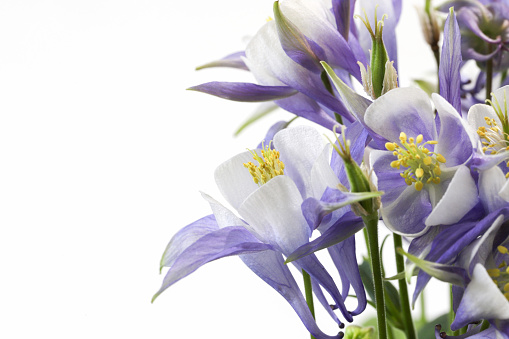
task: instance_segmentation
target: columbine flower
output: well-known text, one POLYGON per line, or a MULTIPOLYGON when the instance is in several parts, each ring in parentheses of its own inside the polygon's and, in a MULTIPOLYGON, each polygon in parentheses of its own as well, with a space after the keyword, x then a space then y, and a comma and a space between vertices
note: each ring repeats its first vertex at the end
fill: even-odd
MULTIPOLYGON (((509 190, 505 177, 500 168, 496 166, 480 172, 478 181, 480 201, 484 210, 482 214, 454 225, 436 227, 436 232, 429 231, 427 235, 414 240, 421 243, 426 243, 429 238, 428 254, 423 254, 420 258, 407 254, 414 263, 421 268, 417 280, 414 301, 427 283, 430 275, 453 284, 454 309, 456 313, 456 317, 451 327, 453 331, 470 323, 484 319, 491 321, 492 325, 503 333, 507 333, 509 314, 509 292, 509 272, 506 264, 509 260, 507 249, 509 245, 507 225, 509 218, 509 190)), ((412 242, 408 252, 414 252, 420 245, 412 242)))
POLYGON ((439 119, 438 131, 430 101, 425 92, 415 88, 398 88, 389 92, 375 101, 366 111, 364 118, 368 127, 388 141, 385 145, 386 151, 373 151, 371 157, 371 162, 378 181, 378 188, 386 193, 382 197, 382 214, 384 222, 394 232, 409 236, 423 235, 429 227, 435 225, 448 225, 458 222, 478 201, 475 183, 465 163, 471 158, 473 150, 472 141, 461 118, 451 105, 438 95, 433 94, 432 98, 437 110, 439 119))
MULTIPOLYGON (((478 139, 476 158, 473 163, 474 168, 482 170, 492 167, 509 158, 509 120, 507 104, 507 94, 509 94, 509 85, 496 90, 493 94, 489 105, 481 104, 477 104, 471 107, 468 114, 468 122, 472 129, 476 132, 478 139)), ((507 173, 506 161, 501 168, 507 173)))
MULTIPOLYGON (((488 229, 480 236, 474 239, 461 253, 454 265, 448 265, 422 260, 407 254, 422 270, 439 279, 453 284, 453 291, 455 318, 450 327, 453 331, 472 323, 477 323, 484 319, 489 321, 492 326, 490 330, 506 339, 509 328, 509 271, 507 265, 509 261, 508 249, 509 243, 507 239, 508 233, 506 229, 508 217, 508 209, 504 208, 496 218, 491 218, 488 229)), ((481 332, 485 335, 493 332, 481 332)))
POLYGON ((448 10, 450 6, 454 5, 457 12, 458 22, 462 32, 462 41, 461 46, 463 58, 467 61, 471 59, 476 60, 479 67, 485 69, 487 60, 493 59, 494 71, 504 70, 509 64, 509 56, 507 51, 509 40, 509 8, 507 4, 500 1, 449 1, 439 7, 443 10, 448 10))
MULTIPOLYGON (((343 295, 351 284, 358 298, 358 307, 350 313, 354 315, 361 313, 366 305, 366 298, 355 256, 355 233, 364 228, 364 224, 360 215, 353 212, 367 213, 361 204, 366 203, 371 204, 371 199, 356 203, 362 199, 369 198, 379 199, 380 192, 373 188, 371 193, 350 193, 346 187, 350 187, 344 163, 337 152, 333 152, 329 165, 329 156, 322 156, 320 160, 323 164, 320 171, 312 171, 312 180, 318 188, 316 192, 323 192, 323 194, 317 194, 304 200, 302 210, 310 229, 319 231, 321 235, 312 241, 301 246, 288 256, 287 261, 293 261, 325 248, 329 251, 338 269, 343 282, 343 295), (352 206, 345 205, 347 201, 355 202, 352 206), (348 282, 345 286, 344 282, 348 282)), ((358 121, 342 131, 343 143, 336 142, 335 147, 341 147, 351 163, 350 168, 362 161, 364 150, 368 135, 366 131, 358 121)), ((356 180, 364 179, 369 187, 365 174, 361 173, 356 180)), ((369 206, 364 205, 368 210, 369 206)))
MULTIPOLYGON (((319 330, 307 307, 304 299, 287 266, 283 264, 282 254, 288 255, 300 246, 308 242, 311 231, 301 211, 302 201, 324 187, 312 181, 312 173, 325 173, 331 170, 321 166, 330 164, 321 160, 330 153, 330 146, 325 144, 321 135, 311 127, 299 126, 294 128, 284 129, 276 134, 273 142, 275 149, 266 146, 261 150, 252 150, 239 154, 218 167, 215 176, 218 187, 225 199, 238 213, 242 219, 205 193, 203 196, 211 205, 214 215, 201 219, 181 230, 170 242, 163 256, 161 266, 171 266, 157 295, 158 295, 174 283, 191 273, 205 263, 229 255, 240 255, 243 261, 258 275, 287 299, 310 332, 317 338, 330 338, 319 330)), ((328 292, 347 320, 352 322, 352 316, 346 309, 341 295, 331 277, 313 254, 293 262, 297 267, 304 270, 311 275, 314 291, 318 299, 336 322, 341 323, 334 314, 323 294, 322 288, 328 292)), ((339 262, 339 252, 332 257, 339 262)))
MULTIPOLYGON (((223 66, 249 70, 255 77, 257 83, 211 82, 189 88, 231 100, 252 102, 273 101, 282 108, 330 129, 336 124, 334 112, 351 122, 356 119, 335 95, 327 80, 320 65, 320 61, 325 61, 330 64, 347 84, 352 88, 351 75, 361 82, 361 75, 357 62, 366 63, 367 48, 363 40, 371 41, 369 37, 360 33, 352 19, 353 9, 350 2, 334 0, 330 3, 308 0, 281 0, 274 3, 274 20, 270 20, 260 29, 247 46, 245 53, 235 53, 222 60, 208 64, 210 67, 223 66)), ((390 22, 383 33, 386 41, 386 47, 396 64, 396 49, 395 28, 401 12, 401 1, 387 1, 381 1, 380 11, 390 16, 390 22)), ((370 16, 374 10, 374 2, 370 1, 361 4, 370 16)))

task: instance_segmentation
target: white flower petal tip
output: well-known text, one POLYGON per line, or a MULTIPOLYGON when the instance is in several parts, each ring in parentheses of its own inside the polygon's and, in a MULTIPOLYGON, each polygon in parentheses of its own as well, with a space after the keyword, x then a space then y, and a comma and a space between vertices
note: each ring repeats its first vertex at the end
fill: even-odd
POLYGON ((459 221, 462 217, 476 205, 478 201, 478 197, 477 188, 473 179, 470 174, 470 170, 465 166, 459 166, 450 183, 444 195, 433 209, 425 222, 426 226, 443 225, 449 225, 459 221))
POLYGON ((469 323, 481 319, 495 319, 502 320, 509 319, 509 302, 495 284, 494 284, 485 267, 478 263, 474 268, 471 282, 467 285, 461 302, 458 308, 455 319, 451 327, 454 329, 460 328, 469 323))

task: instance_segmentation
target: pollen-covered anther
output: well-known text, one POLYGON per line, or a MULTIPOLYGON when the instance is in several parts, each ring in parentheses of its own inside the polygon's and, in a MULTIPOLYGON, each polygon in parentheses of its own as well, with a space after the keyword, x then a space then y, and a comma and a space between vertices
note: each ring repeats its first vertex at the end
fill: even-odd
MULTIPOLYGON (((507 300, 509 300, 509 267, 504 259, 498 266, 497 268, 491 268, 487 269, 487 273, 492 279, 494 283, 500 290, 507 300)), ((502 255, 506 256, 509 254, 509 250, 504 246, 498 246, 497 251, 502 255)))
POLYGON ((262 151, 261 149, 262 158, 255 151, 251 150, 248 151, 253 155, 253 159, 257 161, 260 164, 257 166, 251 162, 245 163, 243 164, 249 171, 255 183, 261 186, 276 176, 284 174, 284 164, 280 159, 279 161, 280 156, 279 152, 270 148, 270 146, 266 146, 262 145, 262 151))
POLYGON ((421 133, 416 137, 408 137, 405 132, 401 132, 399 138, 400 144, 387 142, 385 145, 386 149, 393 152, 393 154, 398 160, 392 161, 390 165, 393 168, 400 169, 401 166, 407 168, 400 174, 404 179, 406 184, 410 186, 415 183, 415 190, 421 191, 425 184, 439 184, 441 171, 440 167, 440 163, 445 163, 446 159, 443 155, 430 151, 425 145, 436 145, 437 141, 431 140, 423 143, 423 136, 421 133))

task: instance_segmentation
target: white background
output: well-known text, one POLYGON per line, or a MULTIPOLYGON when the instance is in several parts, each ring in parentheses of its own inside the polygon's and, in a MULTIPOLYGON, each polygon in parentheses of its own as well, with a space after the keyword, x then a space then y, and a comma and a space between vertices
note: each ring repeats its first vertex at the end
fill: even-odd
MULTIPOLYGON (((233 138, 233 132, 258 105, 230 102, 184 89, 212 80, 250 81, 249 73, 235 70, 214 69, 195 72, 194 67, 243 49, 248 40, 272 13, 272 0, 158 1, 4 1, 0 7, 0 338, 309 338, 303 326, 284 299, 253 274, 235 256, 210 263, 168 290, 152 305, 149 301, 161 284, 163 276, 158 274, 160 256, 171 237, 178 229, 211 212, 199 195, 200 190, 219 198, 213 179, 213 171, 222 161, 258 143, 273 122, 292 115, 280 112, 259 122, 238 138, 233 138)), ((400 26, 400 76, 402 85, 410 85, 409 79, 425 72, 433 74, 434 58, 423 42, 415 9, 410 5, 421 1, 406 1, 400 26)), ((434 315, 447 308, 447 295, 441 292, 439 296, 428 295, 429 314, 434 315)), ((322 325, 327 333, 335 334, 337 329, 329 320, 322 325)))

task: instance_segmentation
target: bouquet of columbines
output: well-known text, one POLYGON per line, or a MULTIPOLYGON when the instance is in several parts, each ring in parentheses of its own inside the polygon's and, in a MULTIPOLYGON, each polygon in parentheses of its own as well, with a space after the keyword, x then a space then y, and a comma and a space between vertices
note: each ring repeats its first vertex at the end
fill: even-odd
POLYGON ((288 0, 278 0, 273 5, 274 15, 251 40, 245 51, 235 53, 201 67, 229 67, 250 71, 257 83, 209 82, 190 89, 235 101, 266 102, 331 130, 327 139, 311 125, 292 126, 293 119, 273 124, 257 147, 235 156, 217 167, 215 177, 219 190, 232 209, 207 194, 201 194, 210 205, 212 213, 183 228, 171 239, 162 257, 161 266, 169 269, 155 298, 173 284, 208 262, 235 254, 257 275, 286 299, 314 338, 392 338, 394 328, 402 331, 407 338, 504 338, 509 339, 509 124, 507 101, 509 94, 509 0, 452 0, 434 4, 424 0, 421 20, 425 41, 434 52, 438 75, 436 83, 419 82, 413 87, 399 87, 396 36, 395 29, 401 13, 402 0, 288 0), (418 323, 412 319, 408 282, 416 275, 412 298, 413 304, 433 277, 451 284, 451 312, 440 324, 418 323), (397 275, 385 278, 380 258, 379 222, 390 230, 395 244, 397 275), (336 335, 325 334, 314 321, 314 298, 341 328, 336 335), (356 326, 355 319, 369 304, 376 308, 377 328, 356 326), (364 232, 370 265, 358 265, 354 237, 357 232, 364 232), (340 279, 340 286, 314 253, 321 250, 331 258, 340 279), (353 289, 357 301, 355 309, 347 309, 345 299, 353 289), (297 278, 288 267, 293 265, 301 274, 297 278), (304 279, 304 292, 297 283, 296 279, 304 279))

